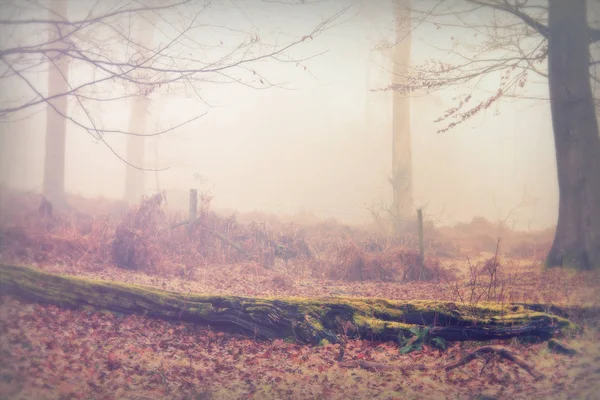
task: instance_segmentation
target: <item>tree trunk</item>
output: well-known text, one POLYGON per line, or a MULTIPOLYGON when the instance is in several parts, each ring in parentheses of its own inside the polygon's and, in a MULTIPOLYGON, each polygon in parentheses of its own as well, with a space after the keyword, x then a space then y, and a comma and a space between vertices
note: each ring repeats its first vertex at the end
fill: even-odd
MULTIPOLYGON (((125 186, 125 201, 131 204, 136 204, 140 202, 145 190, 145 173, 143 169, 145 165, 145 140, 144 136, 130 135, 127 138, 127 144, 126 157, 127 161, 131 165, 126 165, 125 186)), ((147 125, 146 123, 150 106, 150 100, 143 95, 134 97, 132 99, 130 118, 130 131, 134 133, 143 134, 147 125)))
POLYGON ((529 309, 527 305, 496 305, 460 306, 453 303, 432 301, 391 301, 379 299, 344 298, 309 299, 288 298, 270 299, 183 294, 134 285, 58 275, 27 267, 0 265, 0 293, 71 308, 91 307, 130 314, 134 313, 157 318, 195 322, 225 331, 246 333, 258 339, 289 338, 305 343, 319 343, 324 338, 333 344, 346 337, 373 340, 397 341, 399 337, 412 337, 410 329, 416 326, 430 326, 429 335, 451 341, 506 339, 520 336, 535 337, 546 340, 560 332, 578 330, 578 326, 559 316, 529 309))
MULTIPOLYGON (((65 162, 66 132, 67 96, 61 96, 48 101, 47 112, 45 153, 43 179, 43 195, 56 206, 62 207, 66 205, 65 192, 65 162)), ((69 67, 69 62, 68 58, 59 54, 50 54, 48 77, 48 96, 52 97, 69 91, 68 79, 69 67)), ((59 15, 66 19, 68 2, 55 0, 52 3, 51 15, 52 19, 59 15)), ((68 48, 67 44, 61 40, 52 46, 58 48, 68 48)), ((51 31, 50 40, 55 40, 59 38, 59 32, 51 31)))
MULTIPOLYGON (((394 228, 397 234, 401 229, 400 222, 404 222, 411 217, 413 209, 412 178, 412 166, 410 105, 410 93, 402 93, 396 90, 393 94, 393 116, 392 165, 392 179, 393 201, 392 206, 393 216, 399 221, 394 221, 394 228)), ((410 62, 411 44, 411 21, 410 14, 411 0, 398 0, 394 5, 396 18, 396 41, 393 52, 393 82, 400 84, 405 83, 405 78, 408 73, 408 67, 410 62)))
POLYGON ((547 259, 548 266, 570 266, 580 269, 600 268, 600 140, 589 76, 589 32, 586 16, 586 0, 549 0, 549 17, 548 59, 550 94, 559 186, 559 214, 557 228, 553 244, 547 259))
MULTIPOLYGON (((145 173, 143 169, 145 166, 145 149, 146 141, 144 136, 129 135, 127 139, 127 154, 126 158, 129 165, 126 165, 125 186, 125 200, 133 205, 139 203, 145 191, 145 173)), ((132 98, 129 129, 133 133, 140 135, 144 134, 148 126, 147 121, 151 103, 149 98, 150 92, 145 93, 145 87, 139 87, 140 93, 136 96, 132 98)), ((140 48, 136 50, 148 57, 152 54, 148 49, 152 49, 152 44, 155 24, 159 17, 157 13, 153 12, 142 14, 138 19, 134 37, 140 48)))

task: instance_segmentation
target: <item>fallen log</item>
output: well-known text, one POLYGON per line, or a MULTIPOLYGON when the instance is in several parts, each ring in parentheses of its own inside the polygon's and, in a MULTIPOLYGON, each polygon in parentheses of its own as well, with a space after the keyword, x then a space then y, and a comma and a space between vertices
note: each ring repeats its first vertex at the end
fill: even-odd
POLYGON ((563 318, 547 313, 529 310, 525 305, 504 305, 484 304, 468 306, 436 301, 398 301, 358 298, 329 298, 315 299, 293 298, 256 298, 218 295, 185 294, 136 285, 48 273, 32 267, 0 265, 0 294, 16 296, 23 299, 72 308, 90 307, 128 314, 141 314, 149 317, 193 322, 230 332, 248 334, 257 339, 291 338, 304 343, 318 343, 325 340, 333 344, 351 337, 371 340, 392 341, 413 336, 410 330, 415 326, 428 327, 430 336, 452 341, 506 339, 521 336, 532 336, 546 341, 561 332, 579 330, 578 326, 563 318))

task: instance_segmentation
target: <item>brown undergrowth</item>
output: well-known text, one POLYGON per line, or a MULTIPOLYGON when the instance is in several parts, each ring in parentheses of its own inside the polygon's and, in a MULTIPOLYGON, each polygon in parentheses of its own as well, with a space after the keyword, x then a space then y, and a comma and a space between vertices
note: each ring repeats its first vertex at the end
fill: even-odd
POLYGON ((48 270, 161 286, 177 290, 248 295, 294 295, 305 296, 338 295, 381 297, 393 299, 439 299, 475 304, 481 301, 567 303, 596 302, 599 277, 596 271, 576 273, 561 269, 543 270, 536 258, 537 250, 543 247, 545 232, 524 237, 521 247, 515 238, 524 236, 506 231, 505 227, 479 219, 453 228, 435 228, 430 222, 425 225, 425 264, 421 265, 415 236, 410 231, 400 237, 391 238, 375 230, 346 226, 330 220, 311 225, 260 221, 221 215, 211 209, 211 196, 201 195, 196 222, 184 225, 185 216, 165 211, 165 198, 160 194, 146 199, 139 205, 127 209, 120 203, 76 200, 69 211, 40 209, 41 196, 3 193, 0 218, 1 258, 3 262, 34 264, 48 270), (478 252, 482 235, 487 237, 485 251, 478 252), (497 233, 505 235, 499 243, 496 237, 492 248, 490 238, 497 233), (535 252, 527 246, 535 242, 535 252), (453 251, 453 256, 438 256, 453 251))
POLYGON ((420 255, 417 251, 399 247, 394 247, 375 252, 369 252, 362 249, 354 242, 350 242, 336 252, 329 270, 329 277, 336 280, 351 281, 401 281, 406 282, 419 281, 439 282, 443 280, 452 280, 456 278, 451 271, 441 267, 438 261, 421 263, 420 255))
POLYGON ((224 217, 212 211, 210 207, 211 196, 202 195, 196 219, 189 224, 183 215, 164 212, 166 199, 162 193, 142 199, 137 205, 119 214, 84 214, 74 211, 56 211, 44 198, 29 194, 21 203, 13 198, 12 204, 3 204, 8 211, 2 215, 2 255, 4 260, 47 265, 58 264, 90 270, 97 270, 109 265, 166 276, 190 274, 194 269, 209 265, 230 265, 242 263, 255 263, 261 270, 273 268, 278 261, 288 267, 292 259, 294 271, 301 263, 313 276, 345 281, 438 281, 451 275, 435 261, 427 262, 422 269, 418 254, 410 248, 416 247, 414 234, 391 239, 328 221, 309 228, 294 223, 279 225, 275 229, 260 221, 238 222, 235 215, 224 217), (47 206, 35 208, 36 202, 47 206))

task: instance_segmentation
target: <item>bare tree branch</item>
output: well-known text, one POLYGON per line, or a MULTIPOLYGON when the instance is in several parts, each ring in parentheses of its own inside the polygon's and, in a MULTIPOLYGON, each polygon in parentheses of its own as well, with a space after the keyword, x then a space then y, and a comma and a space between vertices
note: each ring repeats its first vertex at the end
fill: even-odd
POLYGON ((493 8, 502 11, 506 12, 518 17, 544 37, 547 38, 548 36, 548 27, 536 20, 525 12, 521 11, 519 7, 515 5, 511 5, 507 0, 494 0, 490 1, 476 0, 466 0, 472 3, 493 8))
MULTIPOLYGON (((394 84, 376 90, 391 90, 405 94, 429 93, 452 87, 460 87, 465 95, 460 96, 458 105, 447 110, 443 116, 435 121, 447 123, 437 132, 445 132, 505 97, 518 98, 528 97, 522 89, 536 77, 546 80, 548 76, 546 64, 548 53, 547 7, 542 0, 530 3, 526 0, 469 0, 449 2, 441 4, 436 0, 423 0, 423 2, 413 2, 412 19, 413 26, 426 22, 440 29, 447 26, 471 31, 474 35, 464 35, 460 41, 450 36, 451 45, 447 47, 429 46, 447 55, 447 59, 433 60, 414 66, 394 84), (496 90, 478 89, 481 81, 490 75, 500 79, 496 90), (486 95, 474 100, 475 92, 486 95)), ((599 83, 597 61, 590 59, 590 80, 599 83)), ((590 27, 590 35, 592 43, 598 32, 590 27)), ((595 100, 600 105, 600 99, 595 100)))
POLYGON ((127 8, 112 12, 96 17, 82 20, 72 21, 62 18, 58 20, 40 19, 18 20, 10 20, 0 19, 0 25, 23 25, 34 24, 74 26, 81 25, 89 25, 114 17, 125 14, 133 14, 146 11, 155 11, 168 10, 191 2, 193 0, 185 0, 180 2, 159 6, 146 6, 135 8, 127 8))
MULTIPOLYGON (((168 91, 184 89, 193 93, 206 105, 211 106, 200 94, 199 87, 208 84, 229 84, 234 83, 257 89, 284 88, 281 83, 273 82, 252 66, 266 60, 281 62, 304 62, 322 53, 297 58, 289 54, 290 50, 314 38, 334 24, 350 7, 345 8, 318 23, 313 29, 289 42, 270 45, 262 40, 257 32, 245 32, 234 27, 196 21, 211 3, 202 3, 197 12, 189 13, 190 9, 181 10, 181 6, 194 7, 196 2, 185 0, 154 6, 141 6, 136 2, 124 2, 103 13, 97 11, 100 2, 96 2, 89 10, 86 18, 74 20, 56 14, 57 19, 0 19, 0 28, 32 26, 41 33, 45 29, 55 30, 59 39, 49 38, 21 43, 10 41, 0 46, 0 60, 9 67, 0 74, 0 79, 19 78, 35 97, 23 100, 12 97, 12 102, 0 105, 0 118, 5 118, 10 114, 46 104, 51 100, 66 96, 74 98, 78 104, 82 101, 112 101, 147 94, 162 88, 168 91), (81 66, 87 66, 94 71, 94 75, 75 84, 63 93, 46 95, 35 87, 34 81, 27 78, 26 74, 33 73, 36 68, 52 62, 59 57, 65 57, 81 66), (157 48, 149 49, 132 39, 130 29, 122 24, 123 17, 142 16, 148 12, 156 13, 174 35, 163 32, 168 41, 157 48), (201 43, 190 34, 200 29, 229 31, 242 39, 227 51, 223 43, 207 45, 201 43), (216 57, 203 57, 204 49, 215 50, 216 57), (102 87, 111 88, 106 96, 98 95, 102 87), (118 95, 112 93, 116 82, 121 84, 118 95), (131 50, 123 52, 123 43, 131 50), (169 16, 175 16, 176 22, 169 16)), ((76 121, 72 116, 67 119, 89 132, 100 133, 118 133, 141 136, 142 133, 113 129, 101 129, 91 122, 93 118, 89 114, 87 123, 76 121)), ((143 136, 155 136, 171 131, 205 114, 201 114, 169 129, 143 136)))

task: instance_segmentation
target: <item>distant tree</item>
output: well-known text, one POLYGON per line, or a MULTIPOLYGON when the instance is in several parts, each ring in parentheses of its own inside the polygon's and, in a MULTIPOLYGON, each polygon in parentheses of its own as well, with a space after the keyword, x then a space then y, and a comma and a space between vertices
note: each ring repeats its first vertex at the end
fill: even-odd
MULTIPOLYGON (((142 168, 145 167, 145 151, 146 143, 144 135, 128 135, 126 146, 126 159, 130 165, 125 165, 125 185, 124 189, 125 199, 129 204, 138 202, 144 193, 145 185, 145 174, 142 168)), ((136 19, 131 25, 134 40, 139 43, 141 52, 148 52, 152 45, 155 28, 158 18, 158 14, 151 12, 137 14, 136 19)), ((151 104, 150 93, 143 93, 131 99, 131 106, 129 127, 130 131, 144 133, 147 128, 148 116, 151 104)))
MULTIPOLYGON (((46 131, 45 152, 43 176, 43 193, 46 199, 50 199, 54 205, 61 207, 66 204, 64 188, 65 168, 66 120, 63 116, 68 114, 67 109, 68 105, 66 96, 59 95, 68 91, 69 61, 68 57, 59 57, 48 60, 48 104, 46 116, 46 131)), ((63 1, 53 0, 49 10, 51 15, 67 15, 67 2, 63 1)), ((60 40, 60 32, 51 30, 48 35, 48 39, 56 42, 56 47, 68 50, 68 44, 60 40)))
MULTIPOLYGON (((392 135, 392 175, 391 179, 393 195, 392 210, 396 220, 394 226, 396 233, 400 233, 401 227, 400 221, 406 222, 413 215, 413 202, 411 134, 411 122, 410 118, 411 104, 410 93, 402 93, 398 91, 393 94, 392 135)), ((411 25, 409 17, 411 0, 395 0, 395 30, 396 44, 393 50, 393 76, 398 84, 402 84, 403 77, 409 69, 411 48, 411 25)))
POLYGON ((547 257, 547 266, 572 266, 579 269, 600 268, 600 139, 596 114, 600 99, 593 96, 592 83, 599 84, 599 61, 591 56, 600 52, 600 30, 598 26, 600 11, 600 2, 592 0, 424 0, 413 3, 412 20, 414 28, 423 24, 433 24, 440 29, 449 28, 472 31, 472 42, 462 43, 456 41, 448 53, 461 61, 450 63, 433 60, 414 68, 405 75, 405 84, 393 84, 388 89, 403 92, 422 90, 432 91, 453 87, 464 92, 459 102, 436 121, 447 124, 439 132, 445 132, 489 107, 503 97, 525 96, 522 90, 533 75, 547 80, 548 84, 558 171, 559 199, 559 217, 553 245, 547 257), (482 79, 495 73, 501 80, 497 91, 483 101, 476 102, 473 95, 482 79))
POLYGON ((171 128, 156 132, 136 132, 113 126, 111 120, 102 116, 94 105, 162 91, 192 93, 202 99, 200 89, 207 84, 238 84, 260 89, 278 86, 254 68, 260 61, 301 62, 305 59, 291 57, 289 51, 306 41, 311 40, 331 26, 347 9, 324 19, 310 31, 288 42, 275 38, 271 41, 261 36, 258 30, 243 32, 236 26, 218 25, 203 15, 219 4, 193 0, 165 0, 160 2, 113 0, 101 1, 32 0, 1 3, 0 32, 0 84, 14 85, 18 90, 3 93, 0 105, 0 119, 7 121, 15 114, 47 107, 49 126, 44 179, 45 191, 55 200, 64 195, 64 156, 65 150, 64 129, 58 127, 66 121, 86 131, 96 140, 109 148, 114 155, 133 167, 140 169, 114 150, 103 136, 107 133, 152 136, 164 134, 201 117, 205 113, 199 113, 171 128), (130 21, 149 12, 158 17, 162 35, 159 45, 148 48, 130 34, 130 21), (41 87, 38 75, 49 70, 48 92, 41 87), (214 42, 215 32, 228 33, 228 43, 214 42), (76 77, 66 77, 67 64, 78 71, 76 77), (71 98, 74 110, 66 111, 67 98, 71 98))

